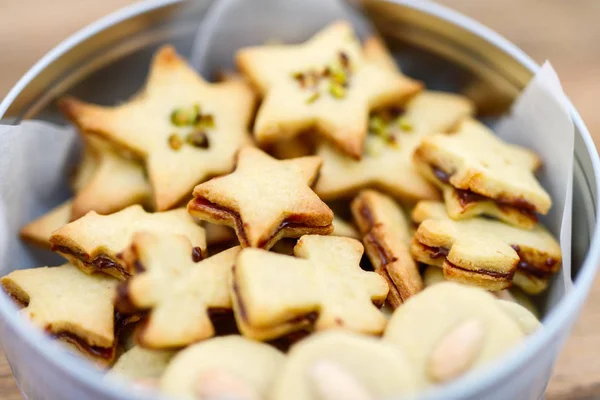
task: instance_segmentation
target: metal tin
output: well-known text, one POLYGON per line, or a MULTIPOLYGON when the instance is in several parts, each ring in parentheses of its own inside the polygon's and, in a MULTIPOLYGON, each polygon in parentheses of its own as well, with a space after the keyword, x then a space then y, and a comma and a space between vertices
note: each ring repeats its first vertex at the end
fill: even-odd
MULTIPOLYGON (((195 31, 209 1, 158 0, 133 5, 98 21, 67 39, 42 58, 14 87, 0 105, 0 118, 12 118, 17 121, 28 118, 63 121, 51 103, 59 95, 68 92, 92 101, 106 104, 129 97, 143 82, 150 54, 162 43, 174 43, 180 52, 189 55, 195 31)), ((403 69, 410 75, 422 79, 431 87, 463 92, 475 100, 480 110, 494 114, 505 109, 539 68, 526 54, 497 34, 477 22, 439 5, 419 0, 399 0, 386 2, 367 0, 365 4, 367 12, 392 46, 401 48, 403 69)), ((573 252, 574 290, 563 298, 544 318, 544 328, 533 335, 518 349, 488 368, 473 373, 444 387, 434 389, 418 397, 425 399, 537 399, 542 397, 554 363, 591 287, 600 259, 600 238, 597 219, 600 160, 588 131, 576 110, 571 105, 571 114, 576 127, 573 208, 573 252)), ((0 294, 0 334, 6 354, 24 396, 30 399, 125 399, 133 396, 129 389, 103 381, 100 373, 88 364, 75 357, 66 357, 57 345, 29 325, 18 313, 7 296, 0 294)), ((13 266, 1 265, 1 275, 7 273, 13 266)))

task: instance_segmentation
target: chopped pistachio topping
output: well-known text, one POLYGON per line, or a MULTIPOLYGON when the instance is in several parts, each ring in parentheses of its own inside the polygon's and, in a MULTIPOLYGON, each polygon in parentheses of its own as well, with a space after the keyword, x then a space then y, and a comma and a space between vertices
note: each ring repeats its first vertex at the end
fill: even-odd
POLYGON ((211 114, 201 114, 198 121, 197 126, 204 128, 214 128, 215 124, 213 115, 211 114))
POLYGON ((170 119, 172 124, 179 127, 193 125, 197 123, 199 119, 200 115, 200 106, 196 104, 190 107, 181 107, 176 109, 172 111, 170 119))
POLYGON ((398 118, 398 126, 404 131, 409 132, 413 131, 413 126, 411 122, 409 121, 407 117, 403 116, 403 117, 398 118))
POLYGON ((195 147, 202 148, 208 148, 209 146, 209 142, 206 133, 200 130, 196 130, 187 135, 186 140, 187 143, 195 147))
POLYGON ((329 87, 329 91, 332 96, 338 99, 341 99, 345 97, 346 93, 346 89, 341 85, 335 82, 331 82, 329 87))
POLYGON ((182 139, 181 138, 178 134, 174 133, 168 137, 168 143, 170 147, 174 150, 178 150, 182 147, 183 143, 182 139))
POLYGON ((394 149, 398 149, 400 148, 400 144, 396 135, 392 134, 387 138, 387 143, 390 147, 394 149))
POLYGON ((369 120, 369 131, 373 133, 373 134, 380 135, 380 136, 385 135, 387 128, 385 121, 380 116, 374 115, 376 116, 372 116, 369 120))
POLYGON ((339 61, 343 68, 348 69, 350 66, 350 60, 347 54, 346 53, 341 51, 340 53, 339 51, 339 61))
POLYGON ((318 92, 314 92, 311 96, 307 98, 306 102, 307 104, 311 104, 313 103, 320 97, 320 93, 318 92))
POLYGON ((347 81, 347 73, 340 67, 333 65, 329 67, 329 68, 331 79, 334 82, 340 85, 345 85, 347 81))

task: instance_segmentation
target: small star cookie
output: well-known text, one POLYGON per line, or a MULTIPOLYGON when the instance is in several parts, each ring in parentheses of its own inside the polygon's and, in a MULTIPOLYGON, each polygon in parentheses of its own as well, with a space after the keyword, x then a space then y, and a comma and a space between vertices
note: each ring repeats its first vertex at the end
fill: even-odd
POLYGON ((87 148, 84 153, 83 165, 80 169, 75 181, 76 193, 73 199, 71 220, 76 220, 91 211, 95 211, 100 214, 105 215, 113 213, 134 204, 148 204, 151 197, 151 188, 145 176, 143 166, 132 160, 126 159, 115 151, 105 140, 89 135, 84 135, 84 140, 87 148), (93 158, 93 161, 87 161, 86 158, 93 158))
POLYGON ((551 198, 536 179, 534 173, 541 165, 541 161, 535 153, 519 146, 505 143, 483 124, 473 119, 466 119, 452 135, 435 134, 424 139, 415 152, 415 160, 424 177, 442 188, 448 214, 454 219, 464 219, 482 215, 494 217, 512 225, 529 229, 534 227, 537 223, 536 213, 546 214, 551 206, 551 198))
POLYGON ((105 216, 100 215, 92 211, 83 217, 60 228, 53 233, 50 238, 52 249, 62 255, 79 268, 88 273, 100 271, 114 276, 120 279, 125 279, 135 273, 135 269, 128 268, 120 257, 120 253, 128 247, 135 232, 142 231, 147 231, 165 234, 181 234, 187 236, 195 247, 198 258, 203 258, 206 251, 205 232, 183 208, 157 213, 149 213, 143 210, 141 206, 134 205, 116 213, 105 216))
POLYGON ((416 379, 420 387, 446 383, 499 358, 522 342, 526 336, 515 312, 506 309, 502 301, 481 289, 450 282, 437 284, 412 297, 394 312, 382 339, 405 354, 417 374, 416 379))
POLYGON ((51 245, 49 240, 52 233, 59 228, 69 223, 71 215, 72 205, 72 200, 70 199, 59 205, 45 214, 25 225, 20 232, 20 237, 25 240, 44 248, 50 249, 51 245))
POLYGON ((559 270, 562 260, 560 245, 546 229, 538 224, 529 231, 505 224, 499 221, 478 217, 462 220, 451 220, 442 202, 424 202, 417 203, 412 215, 413 221, 420 224, 411 243, 411 254, 419 262, 443 268, 444 275, 448 279, 483 287, 489 290, 497 291, 510 287, 513 283, 532 295, 539 293, 547 287, 550 276, 559 270))
POLYGON ((174 47, 166 46, 156 52, 150 68, 149 77, 143 90, 130 101, 118 106, 110 107, 89 104, 70 97, 60 100, 60 108, 83 132, 101 136, 136 154, 145 160, 156 210, 161 211, 171 208, 187 196, 194 186, 210 177, 228 172, 233 168, 235 151, 249 142, 248 126, 253 114, 255 97, 251 89, 242 81, 236 80, 213 84, 204 81, 175 51, 174 47))
POLYGON ((319 157, 305 157, 280 161, 272 158, 258 149, 248 147, 241 150, 238 155, 237 167, 232 174, 212 179, 194 188, 194 198, 188 205, 188 211, 195 217, 216 224, 223 224, 235 228, 241 247, 256 247, 268 249, 282 237, 298 237, 304 234, 328 234, 332 232, 333 211, 309 188, 317 177, 321 162, 319 157))
MULTIPOLYGON (((462 120, 474 113, 474 106, 466 97, 455 94, 431 91, 426 91, 416 95, 406 103, 398 103, 393 107, 372 113, 369 119, 369 128, 363 157, 358 161, 338 151, 328 143, 322 142, 317 149, 317 154, 323 158, 324 162, 315 190, 320 197, 326 200, 349 196, 366 187, 376 188, 387 193, 404 202, 414 202, 424 199, 438 199, 439 195, 435 187, 420 175, 412 159, 414 151, 425 136, 440 132, 448 132, 462 120)), ((392 71, 399 71, 385 48, 379 41, 372 39, 365 44, 365 51, 369 59, 392 71)))
POLYGON ((376 273, 362 270, 359 265, 364 246, 352 238, 312 235, 302 236, 294 249, 295 258, 258 249, 243 249, 234 266, 232 293, 234 312, 238 327, 245 336, 259 340, 273 339, 295 331, 312 328, 313 324, 316 330, 339 328, 370 334, 379 334, 385 329, 386 319, 378 307, 384 302, 388 292, 387 282, 376 273))
POLYGON ((180 352, 168 366, 161 379, 160 390, 168 396, 185 399, 204 399, 259 400, 269 398, 268 394, 275 378, 285 362, 285 355, 269 345, 252 341, 240 336, 224 336, 210 339, 191 346, 180 352))
POLYGON ((325 400, 342 399, 370 400, 399 397, 414 393, 418 388, 416 382, 415 371, 404 355, 393 346, 375 338, 344 331, 337 330, 318 333, 293 346, 287 360, 273 385, 271 399, 276 400, 325 400))
POLYGON ((115 335, 115 316, 113 301, 117 280, 104 274, 85 274, 71 264, 55 267, 45 267, 13 271, 0 279, 4 290, 24 307, 21 312, 36 325, 52 336, 72 344, 86 355, 104 363, 110 363, 115 355, 116 340, 115 335))
POLYGON ((157 349, 179 348, 214 335, 214 328, 209 317, 210 309, 223 310, 230 310, 229 282, 232 267, 240 248, 235 247, 198 262, 191 244, 187 237, 179 235, 161 235, 145 232, 138 232, 133 237, 131 247, 124 257, 127 261, 129 269, 138 269, 137 274, 120 285, 115 303, 116 309, 126 314, 138 313, 144 311, 148 312, 148 316, 142 323, 136 333, 137 342, 143 347, 157 349))
POLYGON ((362 47, 348 22, 335 22, 316 34, 307 42, 297 45, 275 45, 251 47, 239 50, 236 56, 237 63, 242 72, 265 97, 258 111, 254 130, 255 138, 261 145, 292 137, 312 129, 320 134, 349 156, 360 159, 362 155, 369 110, 392 104, 413 95, 421 89, 421 84, 402 75, 382 68, 364 58, 362 47))
POLYGON ((389 197, 372 190, 364 190, 353 201, 351 205, 353 216, 363 236, 363 244, 376 272, 386 279, 390 290, 387 298, 388 302, 394 308, 398 307, 411 296, 423 290, 423 283, 416 264, 410 253, 410 243, 412 236, 411 228, 407 221, 402 209, 389 197))

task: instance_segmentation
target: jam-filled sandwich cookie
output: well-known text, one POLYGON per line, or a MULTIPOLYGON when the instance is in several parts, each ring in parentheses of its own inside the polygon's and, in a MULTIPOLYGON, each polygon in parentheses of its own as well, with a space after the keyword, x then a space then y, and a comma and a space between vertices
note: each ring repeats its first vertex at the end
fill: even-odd
POLYGON ((147 312, 147 316, 142 320, 136 332, 136 340, 141 346, 154 349, 179 348, 214 335, 214 328, 210 318, 211 309, 220 312, 232 309, 229 291, 229 285, 231 270, 240 247, 232 248, 200 261, 188 238, 181 235, 162 235, 145 232, 139 232, 133 235, 131 247, 123 254, 130 269, 137 269, 137 274, 120 284, 115 302, 116 309, 125 314, 147 312))
POLYGON ((83 132, 101 136, 134 153, 145 161, 156 209, 160 211, 171 208, 187 196, 194 186, 210 177, 228 172, 233 168, 235 151, 251 140, 247 129, 253 114, 255 97, 251 89, 241 80, 232 80, 213 84, 205 81, 168 45, 157 51, 151 64, 148 79, 142 91, 128 102, 112 107, 101 106, 82 102, 70 97, 64 98, 60 103, 61 108, 83 132))
POLYGON ((106 376, 107 379, 112 379, 129 381, 140 388, 153 389, 158 387, 159 380, 170 361, 176 353, 172 351, 154 350, 145 349, 136 345, 121 355, 106 376))
POLYGON ((138 205, 134 205, 111 215, 103 216, 92 211, 85 216, 60 228, 54 232, 50 238, 50 242, 53 250, 58 252, 79 268, 88 273, 100 271, 110 274, 120 279, 124 279, 131 275, 135 274, 135 270, 125 264, 120 255, 130 244, 133 234, 138 231, 147 231, 165 234, 181 234, 187 236, 195 248, 199 258, 205 257, 206 251, 205 232, 183 208, 157 213, 148 213, 138 205))
POLYGON ((49 239, 53 232, 59 228, 69 223, 71 215, 72 205, 72 200, 69 199, 21 228, 20 233, 21 238, 41 247, 50 249, 51 245, 49 239))
POLYGON ((151 187, 145 175, 143 167, 140 163, 126 158, 119 154, 112 145, 105 140, 91 135, 82 134, 85 145, 83 159, 73 182, 75 194, 73 198, 71 220, 76 220, 91 211, 95 211, 100 214, 105 215, 113 213, 134 204, 150 204, 151 194, 151 187))
POLYGON ((113 301, 117 280, 105 274, 86 274, 69 264, 55 267, 44 267, 14 271, 0 279, 4 290, 23 307, 22 312, 36 325, 53 337, 63 340, 74 346, 84 354, 102 364, 108 364, 115 358, 116 340, 116 332, 120 327, 121 320, 116 320, 113 301))
POLYGON ((267 398, 268 390, 272 385, 275 375, 280 371, 285 360, 285 356, 280 352, 271 346, 238 336, 226 336, 211 339, 191 346, 180 352, 174 357, 161 378, 160 387, 164 394, 178 398, 191 400, 202 399, 262 400, 267 398))
MULTIPOLYGON (((515 317, 515 313, 507 310, 501 301, 482 289, 449 282, 432 285, 419 294, 411 298, 395 311, 388 324, 383 340, 395 346, 404 353, 418 375, 418 380, 424 385, 445 383, 458 377, 501 356, 523 341, 527 333, 522 327, 522 323, 515 317)), ((523 313, 529 312, 521 307, 523 313)))
POLYGON ((236 56, 237 63, 242 72, 264 97, 256 118, 254 134, 259 144, 266 144, 296 136, 311 129, 330 141, 343 152, 357 159, 362 157, 364 141, 367 132, 369 110, 395 103, 412 95, 421 89, 421 84, 398 73, 380 67, 365 58, 361 46, 348 22, 335 22, 316 34, 307 42, 297 45, 280 45, 260 46, 241 49, 236 56))
POLYGON ((195 217, 216 224, 224 224, 234 228, 242 247, 256 247, 268 249, 280 239, 284 237, 299 237, 305 234, 330 234, 333 230, 333 213, 325 203, 312 191, 311 186, 317 178, 318 172, 321 165, 321 159, 313 156, 280 161, 255 148, 245 147, 238 153, 236 170, 228 175, 212 179, 197 186, 193 191, 194 199, 189 202, 188 211, 195 217))
MULTIPOLYGON (((423 137, 430 134, 450 131, 463 119, 473 113, 474 107, 468 99, 459 95, 430 91, 425 91, 414 96, 407 102, 397 103, 390 107, 373 112, 369 117, 368 132, 363 157, 358 161, 338 151, 328 143, 322 142, 317 149, 317 154, 323 158, 324 163, 315 191, 326 200, 350 195, 365 187, 377 188, 405 202, 414 202, 421 199, 438 199, 439 195, 435 186, 422 177, 413 162, 413 154, 423 137)), ((384 48, 382 57, 387 57, 396 70, 395 64, 384 48)), ((365 52, 372 47, 371 43, 378 43, 371 40, 365 46, 365 52)), ((379 60, 379 53, 370 57, 379 60)), ((383 65, 389 64, 383 60, 383 65)))
POLYGON ((513 283, 532 295, 538 293, 547 287, 549 277, 560 269, 562 257, 559 244, 545 228, 538 224, 533 229, 527 230, 508 225, 501 222, 481 217, 455 221, 449 218, 442 203, 434 202, 420 202, 413 211, 413 221, 420 224, 411 243, 411 253, 418 262, 441 267, 446 278, 483 287, 489 290, 496 291, 510 287, 513 283))
POLYGON ((418 388, 414 370, 402 353, 389 344, 374 338, 343 331, 331 331, 316 334, 293 346, 286 362, 276 379, 271 392, 271 400, 338 400, 342 399, 365 400, 376 400, 414 393, 418 388))
POLYGON ((363 236, 363 242, 368 256, 376 272, 387 280, 389 287, 388 301, 393 308, 400 306, 406 299, 422 290, 423 283, 416 264, 410 253, 410 243, 412 235, 411 228, 400 206, 396 204, 392 198, 372 190, 363 190, 353 201, 351 205, 353 216, 363 236))
POLYGON ((425 138, 415 152, 415 159, 423 175, 442 189, 448 214, 454 219, 464 219, 480 215, 494 217, 512 225, 528 229, 535 227, 537 223, 537 213, 546 215, 551 206, 551 198, 537 180, 534 173, 541 165, 541 160, 535 153, 519 146, 505 143, 483 124, 473 119, 469 119, 462 122, 458 129, 450 135, 436 134, 425 138))
POLYGON ((386 326, 386 318, 379 309, 388 294, 388 285, 382 277, 375 273, 362 270, 359 265, 364 246, 354 239, 342 237, 308 235, 301 237, 294 249, 295 257, 278 254, 257 249, 243 249, 236 261, 231 286, 235 318, 242 334, 253 339, 266 340, 280 337, 292 332, 303 330, 340 328, 370 334, 380 334, 386 326))

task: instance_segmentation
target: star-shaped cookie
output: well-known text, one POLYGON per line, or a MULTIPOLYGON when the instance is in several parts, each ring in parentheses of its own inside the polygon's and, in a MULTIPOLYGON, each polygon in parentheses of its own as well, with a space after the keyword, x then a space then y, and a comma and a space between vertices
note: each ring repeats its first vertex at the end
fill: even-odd
POLYGON ((421 89, 421 84, 404 76, 379 67, 365 59, 362 48, 349 23, 336 21, 316 34, 307 42, 297 45, 278 45, 260 46, 241 49, 236 56, 237 64, 243 73, 265 97, 258 111, 254 131, 255 138, 261 145, 292 137, 312 129, 333 143, 342 151, 357 159, 361 158, 366 134, 369 111, 407 98, 421 89))
POLYGON ((240 247, 231 248, 199 262, 195 259, 192 245, 187 237, 180 235, 162 235, 146 232, 138 232, 133 237, 129 253, 125 258, 131 269, 139 269, 139 273, 120 285, 115 303, 117 310, 129 314, 147 311, 149 315, 136 332, 137 342, 144 347, 158 349, 179 348, 214 335, 214 328, 208 315, 211 309, 224 310, 231 309, 231 300, 229 294, 229 282, 232 267, 240 247))
POLYGON ((2 286, 6 292, 24 306, 22 312, 35 324, 52 336, 74 345, 81 351, 99 361, 110 362, 115 356, 115 317, 113 301, 117 280, 104 274, 85 274, 71 264, 55 267, 45 267, 13 271, 1 279, 2 286))
POLYGON ((321 162, 319 157, 304 157, 280 161, 273 158, 258 149, 248 147, 240 150, 237 159, 237 166, 234 172, 226 176, 214 178, 197 186, 194 190, 194 198, 188 205, 188 211, 195 217, 212 223, 228 225, 235 228, 241 247, 250 247, 269 248, 280 239, 284 237, 299 237, 305 234, 330 234, 332 230, 333 211, 309 188, 317 177, 321 162))
POLYGON ((310 329, 314 323, 315 330, 341 328, 367 334, 380 334, 386 326, 386 319, 379 309, 388 294, 388 286, 384 278, 375 273, 362 270, 359 264, 364 249, 359 241, 350 238, 330 236, 307 235, 300 238, 294 249, 294 257, 278 254, 257 249, 244 249, 236 260, 232 281, 232 293, 234 312, 239 329, 246 336, 260 340, 272 339, 302 329, 310 329))
POLYGON ((151 188, 147 179, 142 165, 122 156, 103 139, 89 135, 83 135, 86 146, 82 163, 73 185, 76 193, 73 199, 71 220, 76 220, 92 210, 103 215, 111 214, 133 204, 143 204, 150 203, 151 193, 151 188))
MULTIPOLYGON (((369 120, 369 130, 362 159, 356 160, 342 153, 328 143, 323 142, 318 146, 317 154, 323 158, 324 163, 315 190, 321 198, 328 200, 352 195, 366 187, 376 188, 389 194, 402 201, 411 203, 423 199, 438 199, 439 195, 436 187, 421 176, 413 161, 413 153, 423 138, 429 134, 450 131, 459 121, 473 113, 474 109, 473 105, 466 97, 455 94, 431 91, 426 91, 418 94, 407 102, 400 102, 394 107, 372 113, 369 120)), ((365 43, 365 52, 368 58, 382 67, 397 71, 395 63, 381 42, 372 38, 365 43)))
POLYGON ((248 126, 253 114, 255 97, 251 89, 242 81, 236 80, 213 84, 206 82, 169 46, 164 46, 155 54, 144 89, 130 101, 118 106, 110 107, 89 104, 70 97, 61 99, 60 107, 83 132, 101 136, 131 151, 144 159, 152 187, 155 206, 158 211, 169 209, 187 196, 194 186, 210 177, 229 172, 233 166, 235 152, 249 141, 248 126))
POLYGON ((72 206, 72 200, 70 199, 59 205, 21 228, 20 234, 21 238, 41 247, 49 249, 51 246, 49 239, 52 233, 59 228, 65 225, 70 221, 72 206))
POLYGON ((187 236, 196 248, 196 255, 200 260, 206 253, 206 245, 205 232, 183 208, 163 212, 149 213, 143 210, 141 206, 134 205, 116 213, 104 216, 92 211, 79 219, 61 227, 51 235, 50 240, 53 250, 58 252, 79 268, 88 273, 101 271, 112 275, 120 279, 125 279, 136 272, 135 268, 129 268, 122 258, 122 252, 128 247, 135 232, 147 231, 165 234, 179 234, 187 236))

